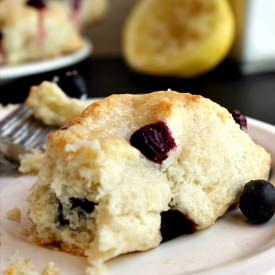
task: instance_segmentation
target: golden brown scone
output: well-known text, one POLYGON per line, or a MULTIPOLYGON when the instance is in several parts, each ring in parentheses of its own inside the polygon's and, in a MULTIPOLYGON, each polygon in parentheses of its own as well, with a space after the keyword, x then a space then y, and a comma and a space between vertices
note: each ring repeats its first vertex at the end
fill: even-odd
POLYGON ((32 189, 32 193, 29 198, 29 215, 35 227, 37 237, 44 243, 57 242, 68 251, 77 251, 86 255, 91 263, 96 266, 109 259, 128 252, 145 250, 158 246, 162 238, 160 233, 161 213, 170 209, 179 211, 192 222, 196 230, 207 228, 226 212, 231 205, 236 203, 245 183, 253 179, 267 179, 271 163, 270 155, 260 146, 255 144, 245 131, 241 130, 227 110, 208 99, 195 95, 161 91, 142 95, 114 95, 92 104, 82 113, 81 117, 70 122, 67 127, 50 135, 46 158, 37 182, 32 189), (137 137, 138 130, 149 124, 144 132, 147 145, 142 144, 143 148, 139 148, 137 137), (151 149, 145 147, 149 144, 156 157, 146 153, 151 149))
POLYGON ((65 3, 48 3, 47 7, 43 10, 43 15, 41 16, 37 9, 26 5, 20 1, 15 0, 2 0, 0 3, 0 27, 2 35, 1 44, 1 51, 0 55, 2 56, 0 63, 15 64, 35 60, 47 59, 74 52, 83 47, 83 40, 74 24, 63 10, 65 7, 65 3))

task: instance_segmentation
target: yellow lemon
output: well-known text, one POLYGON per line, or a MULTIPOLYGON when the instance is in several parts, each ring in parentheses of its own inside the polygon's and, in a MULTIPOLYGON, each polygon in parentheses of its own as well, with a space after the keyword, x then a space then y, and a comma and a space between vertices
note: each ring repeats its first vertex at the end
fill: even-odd
POLYGON ((210 70, 218 64, 228 53, 234 37, 234 20, 233 15, 227 0, 140 0, 133 9, 126 21, 123 37, 123 50, 127 63, 134 69, 143 73, 158 75, 193 77, 204 73, 210 70))

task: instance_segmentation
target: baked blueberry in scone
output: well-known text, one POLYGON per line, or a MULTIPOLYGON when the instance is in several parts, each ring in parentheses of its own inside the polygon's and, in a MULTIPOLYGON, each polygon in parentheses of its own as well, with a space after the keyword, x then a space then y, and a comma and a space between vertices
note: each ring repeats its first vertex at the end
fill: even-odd
POLYGON ((64 10, 68 9, 67 4, 63 3, 56 3, 55 1, 35 0, 28 0, 24 1, 14 0, 2 0, 0 3, 0 28, 1 32, 0 47, 0 63, 9 64, 15 64, 34 60, 38 60, 50 58, 74 52, 83 47, 83 41, 75 25, 64 10))
POLYGON ((162 239, 161 232, 166 240, 176 236, 181 232, 199 230, 209 227, 233 205, 237 202, 245 183, 252 179, 267 179, 271 163, 270 155, 260 146, 255 144, 248 135, 234 120, 231 114, 224 108, 208 99, 199 96, 183 93, 159 91, 150 94, 132 95, 128 94, 111 96, 88 106, 79 118, 69 122, 66 127, 49 135, 46 159, 40 171, 37 183, 33 187, 29 200, 29 215, 34 225, 36 237, 43 243, 59 243, 64 250, 87 255, 91 264, 96 265, 126 252, 146 250, 158 246, 162 239), (169 233, 169 224, 178 219, 179 229, 169 233))

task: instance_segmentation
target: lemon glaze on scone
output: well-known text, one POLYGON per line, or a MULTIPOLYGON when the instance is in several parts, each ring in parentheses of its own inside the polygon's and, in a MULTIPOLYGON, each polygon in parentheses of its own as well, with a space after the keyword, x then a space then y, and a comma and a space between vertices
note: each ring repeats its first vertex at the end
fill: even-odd
POLYGON ((271 163, 270 155, 260 146, 255 144, 245 131, 241 130, 227 110, 208 99, 196 95, 162 91, 143 95, 114 95, 92 104, 82 113, 81 117, 70 122, 62 129, 57 131, 49 136, 46 158, 29 198, 29 216, 34 224, 36 237, 43 243, 59 243, 63 249, 76 253, 85 254, 91 264, 96 265, 123 253, 146 250, 157 246, 161 241, 161 213, 170 209, 179 211, 194 223, 196 231, 207 228, 226 212, 229 207, 237 201, 245 183, 252 179, 267 179, 271 163), (134 147, 133 136, 143 127, 150 124, 161 129, 156 135, 149 133, 155 141, 165 141, 168 134, 171 142, 160 150, 163 158, 148 158, 142 153, 143 149, 134 147))

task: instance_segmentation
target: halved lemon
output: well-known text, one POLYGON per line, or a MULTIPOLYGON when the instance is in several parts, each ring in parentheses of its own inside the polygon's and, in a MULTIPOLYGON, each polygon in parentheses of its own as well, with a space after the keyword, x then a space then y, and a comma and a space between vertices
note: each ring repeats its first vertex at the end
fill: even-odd
POLYGON ((140 0, 133 9, 126 21, 123 37, 123 50, 127 63, 134 69, 143 73, 158 75, 193 77, 204 73, 210 70, 218 64, 226 56, 230 49, 234 36, 234 20, 233 15, 227 0, 140 0))

